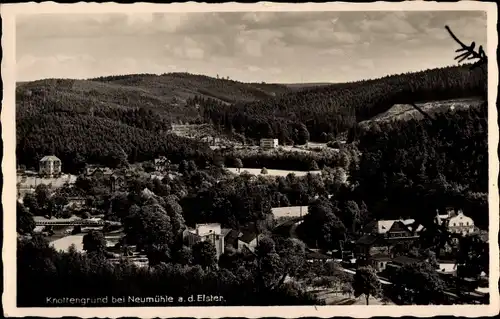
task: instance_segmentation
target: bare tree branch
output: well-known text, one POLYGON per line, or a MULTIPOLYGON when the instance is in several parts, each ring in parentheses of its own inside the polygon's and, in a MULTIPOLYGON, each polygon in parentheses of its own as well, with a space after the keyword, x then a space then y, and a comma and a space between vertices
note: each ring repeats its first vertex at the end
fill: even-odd
POLYGON ((474 41, 468 46, 459 39, 455 35, 448 26, 444 26, 450 35, 461 47, 454 52, 461 53, 454 58, 460 63, 465 60, 478 60, 472 65, 471 69, 473 69, 481 66, 487 64, 487 57, 481 45, 479 46, 478 51, 474 50, 476 45, 474 41))
POLYGON ((423 115, 423 116, 431 121, 435 120, 434 119, 433 117, 428 114, 428 113, 424 111, 414 103, 410 103, 410 105, 413 107, 423 115))

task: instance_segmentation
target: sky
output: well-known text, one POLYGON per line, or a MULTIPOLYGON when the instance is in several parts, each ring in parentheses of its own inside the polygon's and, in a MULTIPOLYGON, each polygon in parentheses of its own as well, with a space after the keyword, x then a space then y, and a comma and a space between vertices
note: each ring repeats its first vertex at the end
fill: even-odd
POLYGON ((455 64, 455 51, 458 47, 445 30, 445 24, 465 43, 475 42, 486 47, 486 13, 479 11, 434 11, 332 12, 258 12, 186 13, 45 14, 17 15, 16 20, 16 39, 17 81, 28 81, 46 78, 89 78, 98 76, 149 73, 185 72, 223 77, 244 82, 290 83, 346 82, 451 65, 455 64))

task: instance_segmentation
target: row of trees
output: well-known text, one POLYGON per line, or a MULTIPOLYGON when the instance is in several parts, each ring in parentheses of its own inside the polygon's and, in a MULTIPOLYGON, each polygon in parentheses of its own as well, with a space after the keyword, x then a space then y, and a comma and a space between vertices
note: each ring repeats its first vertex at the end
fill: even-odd
POLYGON ((178 296, 186 299, 191 295, 205 294, 223 296, 223 301, 208 303, 195 300, 190 306, 225 305, 304 305, 321 303, 311 295, 305 292, 299 285, 285 282, 284 278, 300 269, 305 262, 303 245, 290 240, 277 243, 271 239, 263 240, 256 249, 256 253, 239 258, 229 254, 225 260, 221 258, 221 266, 217 268, 211 255, 205 251, 209 243, 201 244, 193 248, 192 258, 199 264, 173 262, 156 264, 149 267, 139 267, 124 259, 118 263, 110 263, 102 252, 102 244, 96 234, 88 234, 83 241, 88 254, 82 254, 73 249, 68 252, 57 252, 39 235, 18 240, 17 256, 18 306, 45 306, 46 296, 75 298, 82 297, 128 296, 149 297, 157 295, 169 295, 175 298, 173 305, 187 305, 178 301, 178 296), (45 289, 32 289, 33 285, 45 289), (231 257, 234 262, 228 262, 231 257))

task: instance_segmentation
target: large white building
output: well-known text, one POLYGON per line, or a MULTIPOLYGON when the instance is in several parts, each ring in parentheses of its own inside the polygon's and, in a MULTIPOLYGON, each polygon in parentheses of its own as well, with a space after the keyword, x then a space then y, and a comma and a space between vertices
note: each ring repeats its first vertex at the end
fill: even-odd
POLYGON ((53 155, 49 155, 51 156, 46 156, 41 159, 39 163, 39 174, 43 176, 55 176, 61 174, 61 160, 55 156, 53 155))
POLYGON ((265 138, 260 140, 260 147, 263 148, 269 149, 270 148, 274 148, 278 147, 279 144, 278 139, 275 139, 265 138))
POLYGON ((455 233, 460 234, 465 236, 466 235, 474 233, 475 227, 473 219, 463 214, 463 210, 458 210, 458 213, 453 210, 448 210, 447 214, 437 215, 436 218, 438 224, 446 223, 448 229, 451 233, 455 233))

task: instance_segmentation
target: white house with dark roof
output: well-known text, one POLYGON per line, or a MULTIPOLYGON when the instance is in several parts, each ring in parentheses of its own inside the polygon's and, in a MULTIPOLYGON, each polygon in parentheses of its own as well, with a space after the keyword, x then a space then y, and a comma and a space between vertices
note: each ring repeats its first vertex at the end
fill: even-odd
POLYGON ((450 232, 460 234, 465 236, 474 233, 476 229, 474 222, 472 218, 465 215, 462 210, 458 210, 458 213, 453 210, 448 210, 446 214, 441 214, 437 213, 436 218, 436 223, 439 225, 445 224, 450 232))
POLYGON ((207 223, 205 224, 196 224, 194 229, 186 229, 183 234, 184 241, 188 246, 192 246, 198 242, 204 241, 208 241, 212 243, 216 250, 217 259, 224 253, 225 249, 225 237, 232 231, 229 229, 221 228, 221 224, 217 223, 207 223))
POLYGON ((61 160, 55 156, 53 155, 49 155, 51 156, 46 156, 41 159, 39 163, 39 174, 43 176, 53 176, 61 174, 62 168, 61 160))

